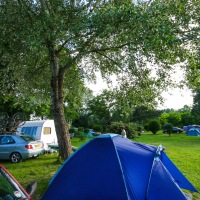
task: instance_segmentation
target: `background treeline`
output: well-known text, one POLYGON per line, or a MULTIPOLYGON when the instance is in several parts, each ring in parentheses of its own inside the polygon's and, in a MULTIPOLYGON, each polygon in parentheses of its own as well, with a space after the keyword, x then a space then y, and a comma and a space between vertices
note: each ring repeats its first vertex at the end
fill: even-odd
MULTIPOLYGON (((93 96, 89 90, 83 94, 83 101, 75 104, 70 105, 66 104, 65 107, 66 118, 70 124, 71 128, 75 127, 77 128, 81 127, 81 130, 88 129, 94 129, 94 131, 102 132, 103 133, 108 132, 117 133, 121 134, 121 128, 123 125, 126 129, 128 137, 132 138, 146 130, 154 130, 148 126, 151 125, 157 130, 163 129, 163 125, 170 124, 175 127, 183 128, 185 126, 195 124, 200 124, 200 108, 198 99, 199 93, 194 94, 194 102, 192 107, 186 106, 179 110, 169 109, 159 110, 142 106, 133 106, 133 109, 128 109, 124 110, 118 105, 116 100, 112 102, 107 97, 109 93, 108 91, 105 91, 101 94, 97 96, 93 96)), ((23 99, 19 100, 19 97, 11 95, 9 96, 0 98, 0 108, 1 112, 7 112, 10 117, 17 112, 22 112, 26 115, 26 120, 44 119, 48 119, 52 118, 50 104, 41 104, 39 105, 35 104, 31 98, 27 99, 23 99)))

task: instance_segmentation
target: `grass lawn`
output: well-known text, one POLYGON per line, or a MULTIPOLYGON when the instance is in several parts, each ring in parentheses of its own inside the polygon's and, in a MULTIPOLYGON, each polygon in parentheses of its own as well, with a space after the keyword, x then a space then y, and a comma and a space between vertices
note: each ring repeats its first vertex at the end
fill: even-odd
MULTIPOLYGON (((150 133, 144 133, 139 137, 133 140, 135 141, 154 145, 160 145, 160 144, 166 148, 165 151, 170 158, 195 187, 200 191, 200 137, 189 137, 184 134, 174 134, 169 137, 167 134, 158 133, 157 135, 153 135, 150 133)), ((39 200, 45 191, 48 186, 48 183, 51 178, 58 169, 61 164, 57 163, 56 160, 58 153, 52 154, 46 154, 34 159, 25 160, 20 163, 14 164, 9 161, 0 161, 14 176, 22 186, 26 187, 30 182, 34 181, 38 181, 38 187, 36 192, 34 195, 35 200, 39 200)), ((72 138, 72 145, 77 147, 81 146, 84 142, 80 142, 78 138, 72 138)), ((200 200, 200 194, 195 194, 194 192, 193 197, 194 200, 200 200)))

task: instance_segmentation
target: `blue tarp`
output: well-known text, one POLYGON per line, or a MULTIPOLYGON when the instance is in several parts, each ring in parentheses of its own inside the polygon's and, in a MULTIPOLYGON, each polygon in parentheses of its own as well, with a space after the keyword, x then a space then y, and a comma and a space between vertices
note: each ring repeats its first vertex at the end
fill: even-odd
POLYGON ((134 142, 128 139, 115 134, 103 134, 91 140, 79 149, 65 162, 52 179, 48 188, 42 199, 43 200, 62 200, 66 199, 71 200, 150 200, 185 200, 187 199, 179 187, 198 192, 172 162, 163 151, 163 148, 134 142))

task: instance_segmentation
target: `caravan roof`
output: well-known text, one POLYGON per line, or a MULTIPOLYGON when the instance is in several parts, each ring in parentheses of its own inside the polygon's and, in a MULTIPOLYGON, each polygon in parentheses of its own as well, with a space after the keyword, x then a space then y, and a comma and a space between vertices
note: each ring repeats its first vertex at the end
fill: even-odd
POLYGON ((36 121, 26 121, 24 125, 22 125, 27 127, 30 126, 30 127, 37 126, 43 126, 45 124, 51 123, 55 121, 53 120, 40 120, 36 121))

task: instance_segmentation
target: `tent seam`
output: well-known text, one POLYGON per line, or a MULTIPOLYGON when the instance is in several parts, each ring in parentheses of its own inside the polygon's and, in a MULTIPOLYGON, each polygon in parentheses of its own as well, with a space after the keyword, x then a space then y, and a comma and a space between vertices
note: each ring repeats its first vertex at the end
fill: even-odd
POLYGON ((115 154, 116 153, 120 168, 123 180, 125 187, 127 198, 127 200, 130 199, 128 197, 128 193, 127 186, 125 180, 125 178, 121 163, 118 152, 117 151, 113 141, 111 137, 111 139, 115 150, 115 154))
POLYGON ((146 196, 145 199, 148 199, 149 188, 150 186, 150 182, 152 174, 153 168, 155 161, 158 157, 158 155, 160 151, 159 152, 160 145, 162 147, 160 144, 157 148, 156 152, 155 153, 151 168, 151 171, 149 177, 147 188, 146 192, 146 196))

